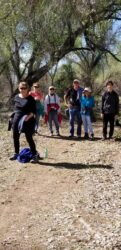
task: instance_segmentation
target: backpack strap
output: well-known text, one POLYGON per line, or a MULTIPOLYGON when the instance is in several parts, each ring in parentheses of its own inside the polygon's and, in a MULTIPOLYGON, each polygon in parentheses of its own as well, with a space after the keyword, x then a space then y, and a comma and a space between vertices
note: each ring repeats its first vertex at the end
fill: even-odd
MULTIPOLYGON (((56 105, 56 95, 54 93, 54 97, 55 103, 56 105)), ((50 95, 48 95, 49 104, 50 106, 50 95)))
POLYGON ((50 104, 50 96, 48 94, 49 106, 50 104))
POLYGON ((54 93, 55 105, 56 103, 56 95, 54 93))

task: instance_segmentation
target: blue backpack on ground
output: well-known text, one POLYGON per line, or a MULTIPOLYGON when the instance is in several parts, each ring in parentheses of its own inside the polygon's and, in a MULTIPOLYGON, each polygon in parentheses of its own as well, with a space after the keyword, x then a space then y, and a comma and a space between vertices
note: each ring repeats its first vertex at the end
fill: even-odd
POLYGON ((17 160, 21 163, 25 163, 30 162, 31 158, 32 160, 33 154, 31 152, 30 148, 23 148, 20 152, 17 158, 17 160))

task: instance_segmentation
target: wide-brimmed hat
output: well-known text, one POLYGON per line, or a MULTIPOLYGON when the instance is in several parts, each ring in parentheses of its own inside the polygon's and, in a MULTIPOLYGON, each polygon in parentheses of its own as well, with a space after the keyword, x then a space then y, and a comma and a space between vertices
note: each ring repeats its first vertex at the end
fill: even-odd
POLYGON ((90 93, 92 92, 90 88, 89 87, 85 87, 83 92, 87 92, 86 91, 90 93))

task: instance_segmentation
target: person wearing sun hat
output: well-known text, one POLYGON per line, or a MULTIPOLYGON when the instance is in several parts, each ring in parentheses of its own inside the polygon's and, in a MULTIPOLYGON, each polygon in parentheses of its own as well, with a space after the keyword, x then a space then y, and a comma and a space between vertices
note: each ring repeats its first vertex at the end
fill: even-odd
POLYGON ((84 134, 85 132, 84 138, 87 139, 88 139, 90 135, 91 140, 92 139, 94 138, 94 133, 91 120, 91 113, 95 103, 94 102, 94 98, 91 94, 91 89, 89 87, 85 87, 83 93, 81 100, 80 98, 81 110, 81 114, 82 120, 84 127, 84 134))
POLYGON ((59 136, 60 136, 59 128, 59 124, 58 117, 60 113, 60 100, 59 96, 55 93, 55 88, 54 86, 50 86, 48 91, 48 95, 46 95, 44 103, 45 119, 47 123, 48 121, 48 126, 50 131, 50 135, 53 136, 53 121, 56 129, 56 135, 59 136))

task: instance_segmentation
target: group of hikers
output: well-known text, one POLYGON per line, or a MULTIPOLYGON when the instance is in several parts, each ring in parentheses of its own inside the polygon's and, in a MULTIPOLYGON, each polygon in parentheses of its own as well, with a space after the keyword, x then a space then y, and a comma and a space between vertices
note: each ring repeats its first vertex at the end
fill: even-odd
MULTIPOLYGON (((15 96, 14 101, 14 112, 11 117, 11 125, 13 132, 13 140, 15 152, 13 156, 9 160, 16 160, 19 154, 20 148, 20 142, 19 140, 21 132, 24 132, 32 154, 31 162, 36 163, 39 159, 39 155, 37 151, 33 136, 35 132, 38 132, 40 123, 40 116, 44 117, 46 122, 48 123, 48 127, 50 132, 50 136, 53 136, 53 124, 55 125, 56 135, 60 137, 59 125, 62 120, 60 99, 56 92, 55 86, 49 86, 48 93, 45 97, 41 92, 39 82, 34 83, 31 90, 29 86, 26 82, 19 82, 19 93, 15 96)), ((76 133, 78 138, 81 138, 81 129, 83 123, 84 129, 84 138, 93 140, 94 136, 94 132, 92 124, 93 110, 95 105, 95 101, 90 88, 86 87, 84 88, 80 86, 80 82, 78 79, 74 79, 72 87, 67 90, 64 96, 64 101, 68 107, 69 123, 69 137, 72 138, 74 137, 74 128, 75 120, 77 123, 77 129, 76 133)), ((110 139, 112 138, 114 131, 114 124, 116 117, 119 113, 119 97, 115 90, 114 91, 113 83, 110 79, 106 84, 106 90, 102 96, 101 109, 101 115, 103 122, 103 140, 110 139), (109 124, 109 134, 107 134, 108 122, 109 124)))

